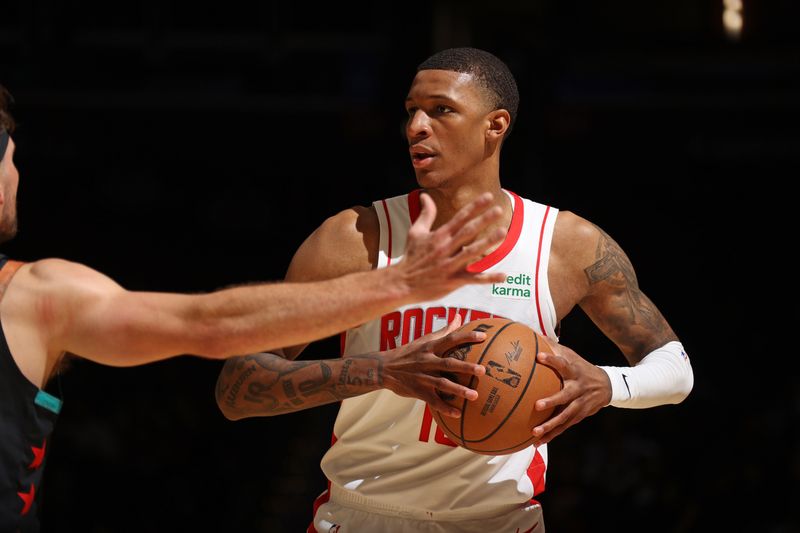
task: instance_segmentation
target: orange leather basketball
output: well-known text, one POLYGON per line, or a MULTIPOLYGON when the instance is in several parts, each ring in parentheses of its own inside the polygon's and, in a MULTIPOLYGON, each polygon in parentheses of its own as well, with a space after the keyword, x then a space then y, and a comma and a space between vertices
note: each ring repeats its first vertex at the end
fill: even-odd
POLYGON ((478 391, 479 396, 476 401, 458 399, 448 402, 462 410, 462 418, 453 418, 434 411, 433 416, 439 426, 450 439, 462 447, 481 454, 498 455, 513 453, 531 445, 533 441, 532 428, 547 420, 554 410, 534 411, 535 400, 552 395, 563 387, 562 377, 553 369, 536 361, 536 354, 541 351, 553 352, 549 342, 525 324, 505 319, 493 318, 470 322, 461 328, 486 332, 487 338, 483 343, 461 345, 443 355, 483 365, 487 369, 484 376, 471 378, 462 384, 478 391))

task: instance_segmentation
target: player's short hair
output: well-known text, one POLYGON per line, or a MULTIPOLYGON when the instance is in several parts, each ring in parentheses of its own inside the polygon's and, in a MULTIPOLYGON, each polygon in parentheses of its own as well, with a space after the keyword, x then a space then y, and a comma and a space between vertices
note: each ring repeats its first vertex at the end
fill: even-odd
POLYGON ((8 109, 13 100, 11 94, 0 84, 0 131, 4 130, 10 133, 14 132, 15 122, 8 109))
POLYGON ((458 47, 443 50, 434 54, 420 64, 417 68, 417 72, 424 70, 444 70, 471 74, 484 90, 489 99, 489 103, 496 109, 505 109, 510 113, 511 121, 505 136, 509 134, 516 119, 519 102, 519 94, 515 78, 506 64, 493 54, 484 50, 468 47, 458 47))

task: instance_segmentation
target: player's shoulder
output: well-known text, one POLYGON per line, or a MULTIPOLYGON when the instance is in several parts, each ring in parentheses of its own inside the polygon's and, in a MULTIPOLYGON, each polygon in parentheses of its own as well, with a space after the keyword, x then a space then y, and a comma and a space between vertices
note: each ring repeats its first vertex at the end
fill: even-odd
POLYGON ((356 206, 341 211, 326 219, 303 243, 294 255, 287 274, 287 279, 297 281, 327 279, 353 272, 368 270, 374 266, 379 240, 379 222, 374 207, 356 206))
POLYGON ((45 289, 49 291, 56 291, 60 288, 66 290, 78 288, 87 289, 105 289, 118 286, 111 278, 84 264, 59 258, 47 258, 25 263, 14 277, 14 284, 20 287, 25 286, 32 289, 45 289))
POLYGON ((552 242, 552 253, 558 256, 580 264, 594 260, 597 244, 602 234, 602 230, 598 226, 574 212, 561 210, 558 215, 555 224, 552 242))
POLYGON ((595 241, 601 232, 598 226, 579 215, 571 211, 561 210, 556 220, 554 231, 554 245, 557 240, 561 244, 577 243, 580 244, 586 241, 595 241))
POLYGON ((343 210, 325 220, 314 233, 326 238, 332 238, 336 241, 361 240, 364 235, 377 233, 379 230, 379 220, 374 206, 355 206, 350 208, 343 210))
POLYGON ((49 328, 57 323, 63 323, 76 308, 81 308, 85 302, 114 294, 123 289, 110 278, 85 265, 63 259, 49 258, 24 263, 16 272, 7 287, 2 300, 4 317, 26 317, 49 328))
POLYGON ((61 279, 65 276, 69 276, 70 280, 76 276, 81 277, 90 275, 95 272, 89 267, 80 263, 60 258, 46 258, 27 263, 23 266, 32 277, 41 281, 56 281, 61 279))

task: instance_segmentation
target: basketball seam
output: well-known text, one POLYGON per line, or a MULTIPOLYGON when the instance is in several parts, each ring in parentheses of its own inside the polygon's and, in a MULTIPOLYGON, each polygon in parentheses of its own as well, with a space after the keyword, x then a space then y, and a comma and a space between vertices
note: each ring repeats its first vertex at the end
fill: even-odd
MULTIPOLYGON (((464 438, 464 422, 466 405, 462 411, 460 436, 464 447, 471 449, 466 443, 478 443, 483 442, 490 438, 499 431, 514 413, 524 397, 530 384, 533 380, 536 368, 538 362, 535 358, 539 348, 539 342, 538 335, 534 334, 535 347, 534 352, 534 364, 526 382, 525 387, 517 399, 515 403, 501 422, 487 435, 480 439, 468 440, 464 438)), ((483 359, 487 350, 489 349, 491 345, 506 328, 518 322, 510 322, 498 331, 484 350, 480 359, 477 361, 478 365, 483 359)))
MULTIPOLYGON (((487 351, 495 341, 500 334, 507 328, 516 322, 512 321, 502 327, 497 331, 489 342, 484 348, 476 364, 480 364, 484 357, 487 351)), ((462 415, 459 422, 460 426, 459 436, 463 446, 468 449, 469 449, 466 444, 467 442, 464 436, 464 423, 467 406, 465 400, 462 410, 462 415)), ((472 388, 476 376, 472 376, 469 383, 469 387, 472 388)))

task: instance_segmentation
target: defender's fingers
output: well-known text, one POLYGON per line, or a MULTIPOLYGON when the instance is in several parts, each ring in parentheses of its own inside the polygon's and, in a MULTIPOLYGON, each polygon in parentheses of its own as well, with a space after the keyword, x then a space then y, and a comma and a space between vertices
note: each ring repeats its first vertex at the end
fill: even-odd
POLYGON ((506 236, 506 231, 501 228, 495 228, 491 233, 476 241, 462 246, 458 252, 454 254, 452 259, 457 263, 468 264, 473 262, 481 258, 486 250, 503 242, 506 236))
MULTIPOLYGON (((502 242, 505 237, 505 230, 498 228, 489 235, 475 242, 459 248, 454 248, 453 254, 443 266, 446 271, 454 272, 456 276, 466 273, 473 276, 480 273, 472 270, 472 264, 481 259, 486 251, 502 242), (467 272, 457 272, 465 270, 467 272)), ((499 274, 486 274, 499 281, 502 281, 499 274)), ((477 278, 480 280, 475 282, 487 283, 481 278, 477 278)))
POLYGON ((469 279, 471 284, 479 284, 500 283, 505 281, 508 276, 504 273, 488 273, 474 274, 469 272, 469 266, 465 272, 457 277, 460 279, 469 279))
POLYGON ((502 211, 499 207, 495 206, 500 213, 489 213, 494 210, 489 208, 493 200, 491 193, 486 192, 479 196, 470 203, 463 207, 447 222, 440 227, 437 231, 445 234, 456 235, 464 229, 464 227, 477 222, 479 228, 484 226, 487 222, 495 220, 497 217, 502 215, 502 211), (483 223, 479 222, 483 219, 483 223))
MULTIPOLYGON (((435 231, 448 231, 451 236, 449 243, 449 247, 453 250, 459 250, 474 240, 486 227, 499 220, 502 216, 502 209, 498 206, 493 206, 479 216, 452 228, 444 226, 435 231)), ((498 228, 505 236, 505 230, 498 228)))
POLYGON ((436 205, 428 194, 423 192, 419 196, 421 205, 421 209, 418 217, 412 226, 412 229, 417 229, 425 232, 426 233, 430 230, 436 217, 437 211, 436 205))

